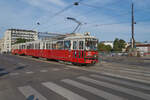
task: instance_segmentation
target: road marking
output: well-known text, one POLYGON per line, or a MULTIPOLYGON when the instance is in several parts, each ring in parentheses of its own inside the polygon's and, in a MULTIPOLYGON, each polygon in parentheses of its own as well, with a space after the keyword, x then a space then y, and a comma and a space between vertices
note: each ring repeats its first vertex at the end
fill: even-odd
POLYGON ((35 72, 29 71, 24 73, 28 74, 33 74, 35 72))
POLYGON ((53 91, 66 98, 69 100, 87 100, 87 99, 75 93, 73 93, 73 92, 58 85, 54 83, 50 82, 41 83, 43 84, 43 85, 53 91))
MULTIPOLYGON (((96 70, 90 70, 92 69, 89 70, 84 68, 84 69, 79 67, 68 65, 66 65, 66 67, 71 68, 82 70, 90 72, 94 72, 100 74, 112 76, 120 78, 128 79, 129 80, 133 80, 139 82, 147 83, 150 84, 150 81, 141 79, 136 79, 138 78, 134 79, 136 78, 130 78, 132 77, 118 75, 113 73, 103 72, 96 70)), ((44 61, 37 59, 35 59, 27 57, 23 56, 25 57, 21 56, 16 56, 22 58, 29 59, 40 62, 43 62, 51 64, 52 63, 58 65, 62 65, 62 64, 49 61, 44 61)))
POLYGON ((137 72, 124 70, 120 70, 120 72, 124 72, 133 74, 138 75, 146 76, 150 76, 150 74, 137 72))
POLYGON ((51 69, 54 71, 59 71, 61 69, 56 68, 51 69))
MULTIPOLYGON (((150 84, 150 81, 147 80, 142 80, 142 79, 133 78, 128 76, 121 76, 121 75, 118 75, 113 73, 108 73, 108 72, 101 72, 100 74, 99 72, 95 71, 98 74, 108 75, 108 76, 118 77, 118 78, 128 79, 128 80, 136 81, 137 82, 147 83, 150 84)), ((93 71, 94 72, 94 71, 93 71)))
POLYGON ((34 89, 30 86, 23 86, 25 87, 20 87, 18 88, 21 93, 27 98, 31 97, 29 96, 34 96, 35 100, 47 100, 47 99, 34 89))
POLYGON ((66 70, 71 68, 64 68, 66 70))
POLYGON ((17 64, 20 66, 26 66, 26 64, 20 63, 17 64))
POLYGON ((45 73, 43 72, 48 72, 48 70, 40 70, 40 72, 45 73))
POLYGON ((137 83, 128 82, 123 80, 110 78, 109 77, 97 75, 94 74, 89 76, 94 77, 99 79, 103 79, 117 83, 120 83, 125 85, 129 85, 133 87, 139 88, 147 90, 150 90, 150 87, 149 86, 145 86, 137 83))
POLYGON ((113 97, 113 100, 126 100, 124 98, 111 94, 101 90, 99 90, 93 87, 86 85, 83 84, 69 79, 63 79, 65 80, 60 80, 65 83, 76 87, 89 92, 93 94, 104 98, 108 100, 112 100, 113 97))
POLYGON ((144 70, 139 70, 138 68, 138 70, 126 68, 124 69, 122 69, 128 71, 141 73, 146 74, 150 74, 150 72, 146 70, 142 71, 144 70))
POLYGON ((11 73, 8 75, 14 76, 19 75, 19 73, 11 73))
POLYGON ((149 100, 150 96, 150 95, 143 93, 142 92, 130 89, 119 86, 105 82, 100 81, 92 79, 87 77, 81 76, 82 77, 78 77, 78 79, 84 80, 84 81, 92 83, 97 85, 102 86, 113 89, 114 90, 115 90, 126 93, 127 94, 131 94, 131 95, 139 97, 144 99, 149 100))

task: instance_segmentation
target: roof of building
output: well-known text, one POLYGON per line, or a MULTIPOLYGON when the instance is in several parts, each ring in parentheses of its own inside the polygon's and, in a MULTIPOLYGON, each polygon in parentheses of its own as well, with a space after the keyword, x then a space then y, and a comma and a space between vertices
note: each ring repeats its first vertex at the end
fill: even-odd
POLYGON ((101 43, 113 43, 115 41, 101 41, 101 43))
POLYGON ((150 47, 150 44, 139 44, 137 45, 135 46, 137 47, 150 47))
POLYGON ((32 30, 19 29, 7 29, 10 31, 19 31, 32 32, 37 32, 32 30))

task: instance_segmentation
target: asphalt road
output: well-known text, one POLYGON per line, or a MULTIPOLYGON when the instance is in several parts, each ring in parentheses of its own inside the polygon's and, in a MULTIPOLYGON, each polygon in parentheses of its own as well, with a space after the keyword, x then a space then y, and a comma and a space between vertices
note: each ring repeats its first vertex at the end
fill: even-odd
POLYGON ((104 75, 99 73, 82 70, 80 68, 76 68, 68 67, 72 65, 67 65, 56 62, 49 61, 47 62, 36 59, 34 60, 30 57, 20 57, 12 55, 0 55, 0 100, 149 100, 150 96, 150 84, 144 83, 139 82, 122 78, 119 78, 111 76, 104 75))
POLYGON ((150 67, 150 58, 146 58, 134 57, 120 56, 116 56, 112 57, 111 56, 105 57, 106 56, 102 57, 102 59, 100 57, 100 60, 104 60, 102 61, 113 63, 117 63, 127 65, 132 65, 146 67, 150 67))

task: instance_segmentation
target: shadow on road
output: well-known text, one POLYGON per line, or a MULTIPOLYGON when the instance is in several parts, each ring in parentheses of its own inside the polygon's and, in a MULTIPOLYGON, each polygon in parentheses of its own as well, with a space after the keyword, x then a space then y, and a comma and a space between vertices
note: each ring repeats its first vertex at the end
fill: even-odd
POLYGON ((0 68, 0 72, 6 70, 4 68, 0 68))
POLYGON ((25 68, 25 66, 20 66, 18 67, 17 67, 13 70, 21 70, 25 68))
POLYGON ((35 99, 35 96, 33 95, 31 95, 25 100, 40 100, 37 98, 35 99))
POLYGON ((6 71, 5 70, 4 68, 0 68, 0 77, 4 76, 8 74, 10 73, 6 71))

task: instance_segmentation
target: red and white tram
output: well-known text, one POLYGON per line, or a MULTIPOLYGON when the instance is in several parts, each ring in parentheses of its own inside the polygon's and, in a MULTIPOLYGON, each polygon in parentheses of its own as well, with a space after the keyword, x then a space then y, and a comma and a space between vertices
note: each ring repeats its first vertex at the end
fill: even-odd
POLYGON ((26 55, 36 57, 38 58, 39 57, 50 59, 59 60, 63 61, 72 62, 72 64, 94 64, 98 62, 98 54, 97 47, 98 39, 95 38, 95 37, 88 35, 90 34, 84 34, 86 35, 71 33, 73 34, 62 35, 53 37, 48 40, 35 41, 24 43, 16 44, 12 46, 12 54, 26 55))

